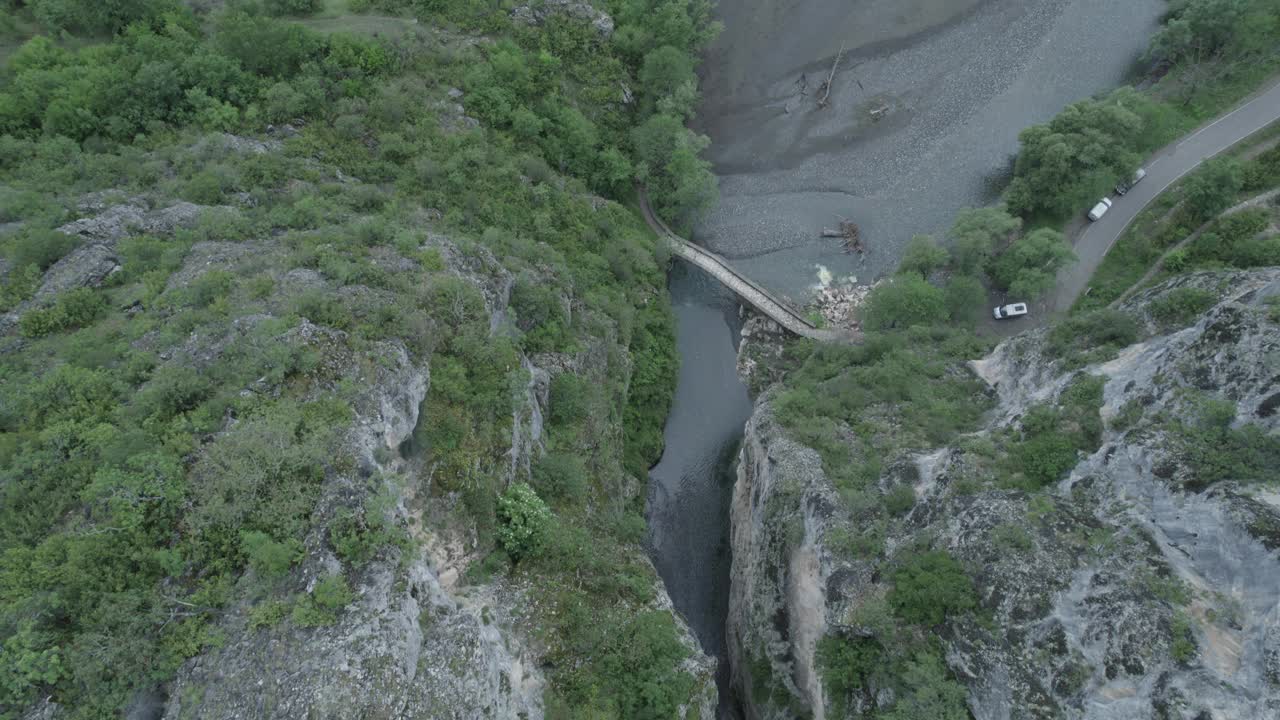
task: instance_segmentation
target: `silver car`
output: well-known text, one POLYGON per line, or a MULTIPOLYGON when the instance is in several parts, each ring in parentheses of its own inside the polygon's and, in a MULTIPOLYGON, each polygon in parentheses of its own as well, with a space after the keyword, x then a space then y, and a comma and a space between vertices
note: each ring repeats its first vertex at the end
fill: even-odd
POLYGON ((993 311, 994 318, 998 320, 1025 315, 1028 313, 1028 308, 1026 303, 1015 303, 996 307, 993 311))

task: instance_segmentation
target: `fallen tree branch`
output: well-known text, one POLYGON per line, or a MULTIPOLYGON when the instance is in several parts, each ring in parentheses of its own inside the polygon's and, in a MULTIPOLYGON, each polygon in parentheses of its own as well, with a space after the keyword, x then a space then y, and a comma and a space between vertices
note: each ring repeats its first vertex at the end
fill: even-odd
POLYGON ((818 102, 819 107, 826 107, 829 99, 833 78, 846 46, 843 43, 835 58, 828 76, 822 87, 822 95, 818 102))

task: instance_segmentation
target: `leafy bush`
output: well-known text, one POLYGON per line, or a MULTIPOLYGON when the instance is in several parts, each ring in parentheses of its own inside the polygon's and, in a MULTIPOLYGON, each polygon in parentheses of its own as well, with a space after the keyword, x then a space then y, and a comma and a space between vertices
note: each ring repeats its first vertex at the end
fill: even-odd
POLYGON ((1222 480, 1232 480, 1241 482, 1262 481, 1274 476, 1274 469, 1280 466, 1280 438, 1251 423, 1233 427, 1236 416, 1236 405, 1228 400, 1206 396, 1198 398, 1192 403, 1192 422, 1179 422, 1175 425, 1177 444, 1192 474, 1185 484, 1189 489, 1200 491, 1222 480))
POLYGON ((564 502, 572 504, 582 501, 588 493, 590 480, 585 464, 580 457, 574 454, 552 452, 542 457, 532 469, 532 482, 539 495, 553 502, 564 502))
POLYGON ((889 593, 888 600, 896 615, 909 622, 930 626, 940 625, 947 616, 969 611, 977 607, 977 598, 972 581, 957 561, 947 551, 935 550, 909 556, 892 576, 893 586, 889 593))
POLYGON ((52 307, 31 310, 24 314, 19 323, 19 330, 26 337, 35 338, 72 328, 87 325, 97 318, 106 308, 106 302, 100 294, 89 288, 76 288, 61 295, 52 307))
POLYGON ((177 13, 180 6, 173 0, 31 0, 27 3, 40 23, 52 30, 64 30, 89 33, 113 33, 136 21, 157 18, 164 12, 177 13))
POLYGON ((828 694, 833 701, 832 708, 838 716, 844 716, 849 705, 849 697, 864 688, 872 674, 881 669, 884 662, 884 650, 875 639, 859 637, 851 638, 828 634, 820 640, 817 647, 816 658, 822 673, 822 680, 828 694))
POLYGON ((901 678, 906 690, 883 717, 887 720, 919 720, 926 718, 933 720, 967 720, 970 716, 965 688, 949 676, 946 666, 939 656, 930 652, 922 652, 909 662, 901 678))
POLYGON ((323 8, 322 0, 264 0, 263 7, 266 12, 274 16, 290 15, 299 16, 312 14, 323 8))
POLYGON ((44 271, 79 245, 80 240, 76 237, 52 230, 22 229, 6 241, 5 254, 14 266, 20 268, 32 265, 36 266, 40 271, 44 271))
POLYGON ((357 566, 363 565, 375 556, 379 549, 393 541, 395 536, 385 519, 384 514, 376 509, 372 512, 362 507, 358 512, 345 508, 339 511, 329 527, 329 540, 337 555, 345 561, 357 566))
POLYGON ((265 533, 256 531, 246 531, 241 533, 241 544, 249 560, 249 565, 261 576, 267 578, 276 578, 284 575, 293 563, 301 559, 303 552, 303 546, 297 539, 290 538, 283 542, 278 542, 265 533))
POLYGON ((1046 349, 1051 357, 1062 358, 1066 367, 1076 367, 1109 359, 1117 352, 1137 341, 1140 334, 1140 326, 1132 316, 1117 310, 1103 309, 1077 315, 1073 315, 1053 326, 1049 333, 1046 349))
POLYGON ((498 541, 505 551, 516 561, 534 554, 539 551, 545 541, 549 529, 553 521, 553 515, 545 503, 529 485, 522 483, 512 484, 498 499, 497 515, 499 522, 497 534, 498 541))
POLYGON ((1057 481, 1078 463, 1078 452, 1094 452, 1101 443, 1102 424, 1098 410, 1101 405, 1105 379, 1099 376, 1081 374, 1060 394, 1056 405, 1039 405, 1032 408, 1022 418, 1020 436, 1009 452, 1015 468, 1027 482, 1026 489, 1035 489, 1057 481))
POLYGON ((1150 303, 1148 309, 1153 319, 1165 326, 1179 326, 1188 324, 1216 303, 1217 299, 1216 293, 1197 288, 1183 287, 1169 291, 1150 303))
POLYGON ((916 494, 914 488, 908 484, 901 484, 896 486, 885 496, 885 508, 892 515, 901 515, 911 510, 914 506, 916 502, 916 494))
POLYGON ((339 573, 327 576, 317 581, 311 592, 296 599, 291 615, 291 621, 302 627, 312 627, 332 625, 337 622, 338 612, 356 599, 344 576, 339 573))
POLYGON ((1228 157, 1222 157, 1206 161, 1185 183, 1183 187, 1184 203, 1194 216, 1202 220, 1206 220, 1213 217, 1230 206, 1241 189, 1244 181, 1243 169, 1238 160, 1228 157))

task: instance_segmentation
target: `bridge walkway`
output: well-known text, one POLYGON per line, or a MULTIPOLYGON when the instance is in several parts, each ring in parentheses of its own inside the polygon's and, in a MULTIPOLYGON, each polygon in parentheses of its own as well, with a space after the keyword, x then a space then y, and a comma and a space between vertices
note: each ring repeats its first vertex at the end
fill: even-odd
POLYGON ((644 189, 639 187, 638 196, 641 213, 653 231, 661 238, 665 239, 677 255, 710 274, 739 296, 742 300, 793 334, 818 341, 850 343, 860 339, 860 335, 854 331, 818 328, 801 313, 750 279, 741 274, 718 255, 679 236, 664 223, 653 210, 644 189))

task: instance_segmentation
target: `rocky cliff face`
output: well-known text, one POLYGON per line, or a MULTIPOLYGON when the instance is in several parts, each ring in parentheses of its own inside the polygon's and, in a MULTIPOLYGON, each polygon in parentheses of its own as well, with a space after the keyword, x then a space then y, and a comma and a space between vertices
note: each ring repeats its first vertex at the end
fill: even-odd
MULTIPOLYGON (((350 405, 354 418, 339 434, 300 558, 283 579, 264 580, 249 571, 226 590, 230 601, 213 616, 215 642, 182 665, 173 680, 135 694, 129 718, 157 718, 517 718, 535 720, 544 717, 544 634, 535 615, 539 592, 526 577, 463 581, 464 572, 484 554, 460 492, 432 491, 432 469, 411 447, 416 427, 436 420, 421 413, 431 384, 429 353, 410 351, 409 342, 430 345, 430 337, 370 340, 298 314, 298 300, 305 296, 337 298, 346 312, 362 315, 373 307, 407 305, 388 288, 345 283, 289 260, 286 246, 266 238, 240 241, 203 240, 193 243, 160 290, 177 295, 213 272, 271 280, 253 313, 231 316, 225 326, 200 327, 189 333, 146 331, 131 346, 155 355, 158 364, 201 372, 249 340, 284 346, 309 358, 304 402, 334 399, 350 405), (331 536, 336 520, 380 495, 391 499, 378 510, 405 541, 381 544, 372 558, 359 564, 338 555, 331 536), (293 623, 286 608, 313 592, 322 578, 343 575, 354 597, 330 623, 293 623), (265 329, 288 328, 271 337, 265 329), (280 614, 264 619, 273 606, 280 614)), ((83 242, 48 270, 31 298, 0 319, 0 338, 9 352, 23 349, 16 325, 23 314, 80 287, 100 288, 127 263, 118 247, 123 239, 143 233, 167 240, 216 213, 240 217, 235 207, 212 208, 157 198, 101 193, 86 197, 79 207, 85 217, 57 229, 83 242)), ((545 452, 544 419, 551 409, 550 380, 560 372, 600 378, 623 367, 617 337, 594 337, 574 354, 517 355, 526 381, 512 392, 509 446, 494 448, 501 485, 529 481, 532 464, 545 452)), ((511 332, 513 274, 484 247, 470 243, 465 250, 445 235, 422 231, 420 246, 372 249, 376 268, 389 274, 422 275, 421 255, 437 257, 447 274, 478 291, 490 339, 511 332)), ((682 713, 710 719, 715 711, 715 661, 702 653, 653 572, 653 609, 671 613, 689 657, 681 669, 696 681, 682 713)), ((218 135, 205 142, 232 143, 231 151, 257 154, 279 151, 278 144, 218 135)), ((241 397, 280 398, 283 388, 264 377, 240 391, 241 397)), ((27 709, 28 717, 65 718, 67 709, 47 699, 27 709)), ((240 421, 229 410, 220 432, 207 437, 196 455, 206 452, 240 421)), ((608 488, 608 497, 621 503, 639 493, 639 483, 629 478, 629 488, 608 488)), ((638 544, 633 549, 638 562, 647 562, 638 544)))
MULTIPOLYGON (((441 501, 426 498, 431 470, 402 452, 418 424, 433 419, 418 416, 430 386, 430 364, 413 361, 401 342, 387 342, 355 353, 344 333, 305 322, 293 332, 322 358, 318 363, 333 383, 316 386, 317 397, 339 392, 339 381, 352 382, 362 390, 353 400, 356 416, 341 448, 356 458, 350 474, 328 478, 306 546, 305 559, 287 580, 297 594, 312 592, 321 578, 346 570, 356 597, 332 626, 308 628, 289 622, 257 627, 251 611, 260 600, 251 589, 219 625, 226 643, 187 662, 168 691, 162 716, 168 720, 195 718, 514 718, 537 720, 544 717, 541 648, 530 612, 534 590, 519 581, 500 580, 486 584, 464 584, 460 578, 476 557, 473 531, 452 512, 462 501, 455 493, 441 501), (410 544, 384 547, 378 556, 359 569, 344 565, 327 540, 332 521, 342 510, 381 490, 397 500, 387 511, 393 525, 408 529, 410 544), (366 357, 380 358, 371 368, 366 357)), ((528 481, 531 461, 542 453, 543 416, 549 411, 549 372, 520 355, 529 379, 514 408, 505 482, 528 481)), ((503 332, 513 278, 481 247, 464 259, 447 237, 432 234, 427 242, 449 262, 454 273, 482 290, 493 333, 503 332)), ((700 683, 689 705, 710 718, 715 708, 714 660, 702 654, 688 628, 676 618, 684 643, 692 653, 684 669, 700 683)), ((602 354, 585 351, 566 363, 579 373, 595 373, 602 354)), ((325 285, 319 275, 292 277, 293 286, 312 291, 325 285)), ((655 572, 656 607, 675 614, 655 572)), ((210 248, 198 244, 191 253, 188 266, 205 264, 210 248)))
MULTIPOLYGON (((1034 331, 1007 341, 973 367, 999 397, 987 427, 951 447, 923 450, 890 466, 880 483, 914 482, 917 504, 887 530, 886 553, 923 539, 953 554, 975 580, 980 610, 949 619, 938 631, 950 670, 965 687, 970 710, 977 720, 1018 718, 1163 719, 1280 717, 1280 501, 1274 485, 1280 469, 1271 468, 1269 482, 1244 482, 1227 470, 1208 483, 1187 434, 1210 396, 1234 415, 1229 428, 1276 437, 1280 396, 1280 270, 1245 273, 1204 273, 1182 277, 1133 298, 1120 308, 1144 324, 1147 337, 1105 362, 1073 370, 1047 352, 1048 330, 1034 331), (1032 493, 997 483, 990 447, 1019 425, 1033 405, 1059 405, 1063 391, 1085 374, 1102 378, 1101 439, 1057 484, 1032 493), (1186 327, 1172 327, 1152 309, 1183 287, 1218 298, 1186 327)), ((872 632, 865 610, 889 588, 872 563, 839 551, 848 523, 816 453, 791 441, 773 418, 771 393, 764 393, 746 430, 732 515, 734 567, 729 633, 736 680, 751 718, 832 717, 814 650, 815 639, 830 630, 853 636, 872 632)), ((891 708, 891 689, 866 687, 851 711, 891 708)))

